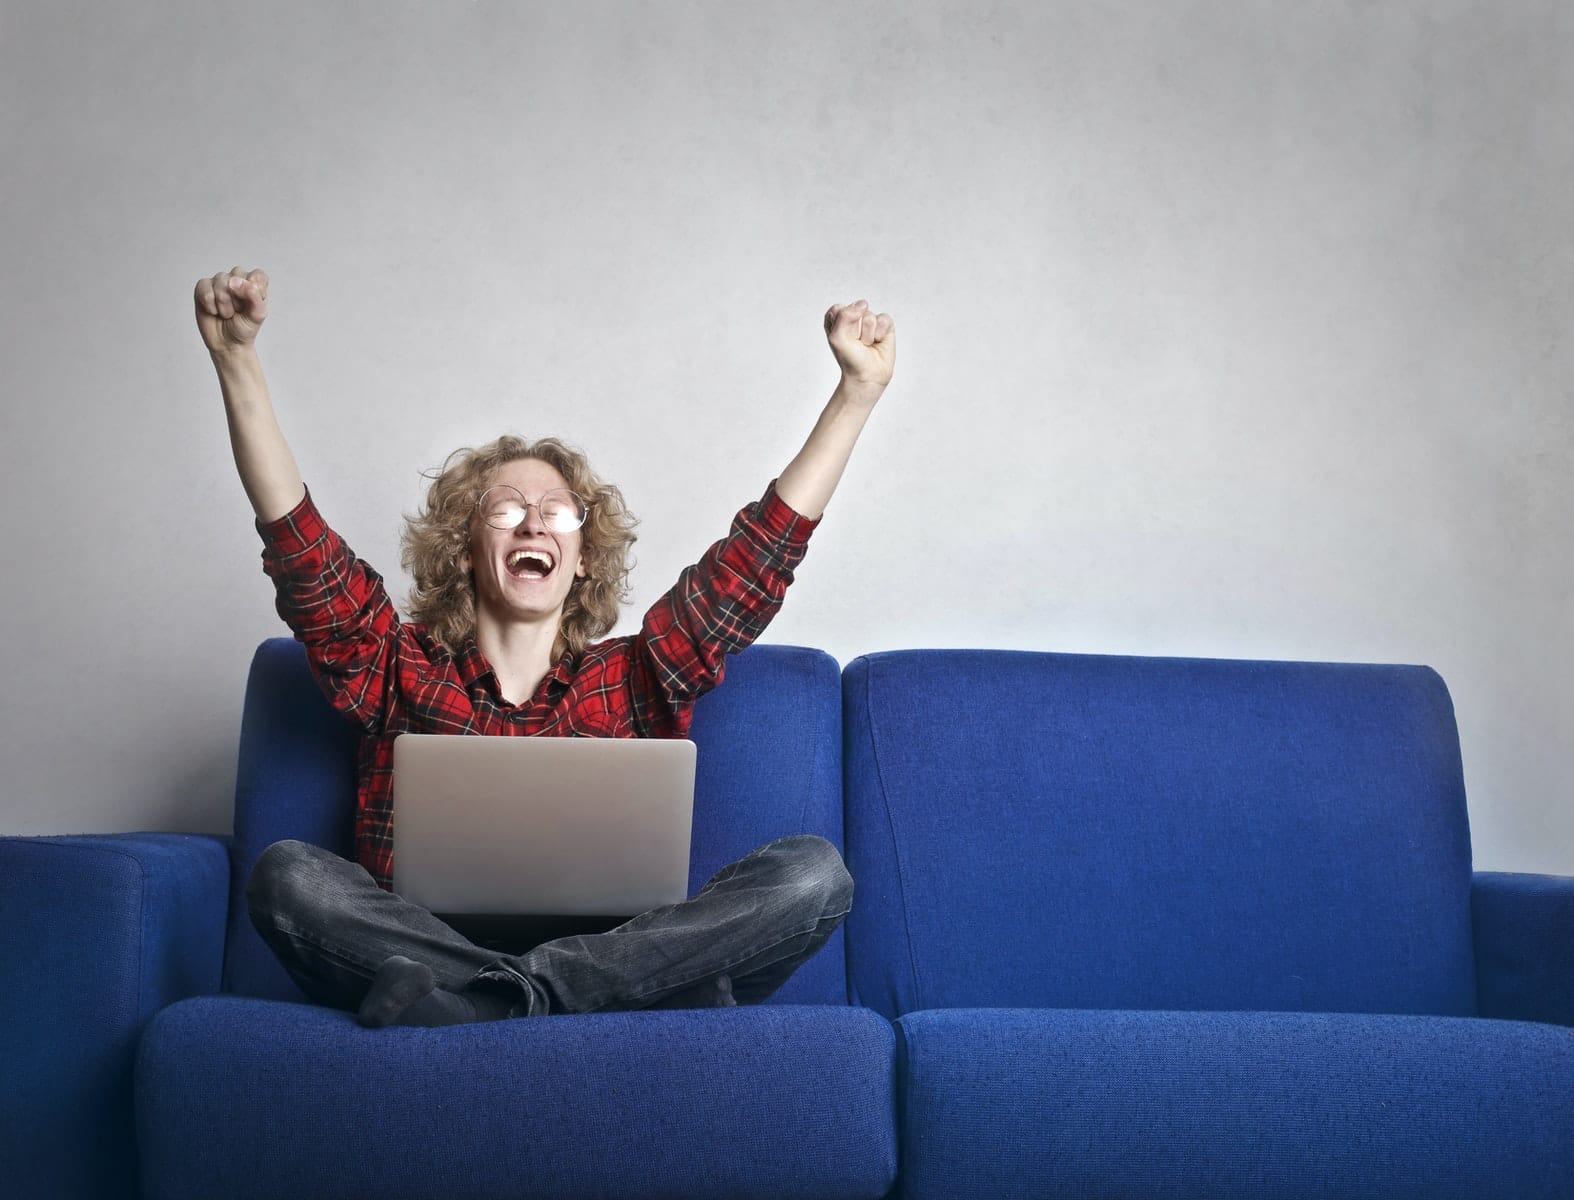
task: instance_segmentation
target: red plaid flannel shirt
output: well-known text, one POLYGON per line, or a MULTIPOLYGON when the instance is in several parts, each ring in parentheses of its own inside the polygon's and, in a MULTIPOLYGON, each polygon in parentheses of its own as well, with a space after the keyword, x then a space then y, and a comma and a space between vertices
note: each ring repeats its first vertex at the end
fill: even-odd
POLYGON ((356 858, 385 890, 392 881, 392 742, 401 733, 679 738, 688 734, 694 700, 723 680, 726 656, 750 645, 776 614, 819 519, 807 520, 778 498, 773 479, 762 498, 737 513, 728 536, 712 545, 646 613, 640 632, 591 644, 577 657, 566 652, 526 703, 515 707, 503 699, 497 677, 471 634, 454 654, 435 641, 421 624, 401 622, 377 572, 356 556, 317 511, 308 489, 294 510, 272 523, 255 522, 264 543, 263 566, 276 585, 276 610, 306 648, 312 674, 333 706, 361 727, 355 842, 356 858))

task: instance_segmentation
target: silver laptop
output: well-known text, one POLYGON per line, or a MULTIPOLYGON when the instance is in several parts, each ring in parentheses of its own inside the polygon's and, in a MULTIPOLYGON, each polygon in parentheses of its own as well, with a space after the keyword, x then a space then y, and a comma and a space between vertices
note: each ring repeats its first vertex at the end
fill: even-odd
POLYGON ((569 738, 495 735, 458 736, 404 733, 394 740, 393 891, 435 913, 537 915, 633 915, 687 898, 696 755, 695 743, 684 739, 569 738))

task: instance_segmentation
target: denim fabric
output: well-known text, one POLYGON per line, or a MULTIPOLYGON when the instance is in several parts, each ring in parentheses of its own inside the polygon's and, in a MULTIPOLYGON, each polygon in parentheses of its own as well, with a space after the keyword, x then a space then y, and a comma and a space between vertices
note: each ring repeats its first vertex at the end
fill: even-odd
POLYGON ((393 954, 429 965, 441 989, 498 991, 514 999, 510 1017, 667 1007, 702 1007, 728 1003, 759 1004, 823 946, 850 910, 854 884, 836 848, 824 838, 804 833, 772 841, 720 869, 693 898, 647 911, 605 932, 556 938, 514 955, 478 946, 430 912, 380 888, 364 868, 314 844, 292 840, 273 843, 260 856, 247 883, 246 896, 253 925, 306 995, 320 1005, 357 1011, 379 966, 393 954))

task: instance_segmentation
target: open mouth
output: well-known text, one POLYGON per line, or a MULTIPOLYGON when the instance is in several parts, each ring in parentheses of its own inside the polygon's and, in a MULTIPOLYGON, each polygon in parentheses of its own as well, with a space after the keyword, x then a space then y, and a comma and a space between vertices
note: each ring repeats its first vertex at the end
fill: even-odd
POLYGON ((544 551, 532 549, 523 549, 510 552, 505 561, 505 566, 509 574, 517 578, 532 579, 544 579, 551 574, 556 564, 552 556, 544 551))

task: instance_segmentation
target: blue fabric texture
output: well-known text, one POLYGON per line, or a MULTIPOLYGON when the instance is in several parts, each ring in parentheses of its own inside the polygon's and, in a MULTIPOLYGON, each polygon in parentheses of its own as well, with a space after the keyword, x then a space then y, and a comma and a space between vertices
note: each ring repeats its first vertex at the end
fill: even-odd
MULTIPOLYGON (((832 657, 817 649, 757 643, 729 659, 724 682, 696 702, 690 734, 697 747, 695 810, 691 838, 689 894, 694 895, 717 871, 770 841, 795 834, 815 834, 832 843, 845 859, 842 801, 840 666, 832 657)), ((840 926, 822 948, 766 1000, 765 1004, 847 1004, 845 934, 840 926)))
POLYGON ((1148 658, 973 650, 891 652, 860 657, 844 673, 847 863, 860 891, 846 926, 853 1000, 892 1017, 922 1008, 1013 1007, 1390 1012, 1470 1016, 1477 1010, 1470 913, 1471 857, 1457 734, 1449 694, 1435 671, 1417 667, 1148 658))
POLYGON ((265 639, 254 654, 245 695, 239 748, 224 988, 227 992, 304 1001, 303 995, 253 928, 244 898, 244 887, 259 854, 273 842, 286 839, 304 840, 351 858, 356 786, 356 755, 360 730, 332 708, 308 669, 304 647, 292 638, 265 639))
POLYGON ((197 835, 145 833, 0 839, 0 996, 4 997, 4 1020, 0 1022, 0 1182, 6 1196, 100 1199, 135 1196, 136 1148, 130 1108, 133 1052, 143 1023, 173 1000, 218 991, 223 947, 223 917, 229 865, 223 840, 197 835))
MULTIPOLYGON (((690 895, 722 867, 774 839, 797 833, 817 833, 842 850, 839 666, 821 650, 758 643, 728 660, 725 681, 696 703, 690 736, 697 748, 696 798, 691 847, 690 895)), ((351 859, 358 729, 331 708, 311 675, 302 645, 289 637, 265 640, 254 657, 246 694, 238 768, 234 864, 226 990, 240 995, 301 1001, 305 998, 251 926, 242 890, 260 853, 274 842, 288 838, 311 842, 351 859)), ((766 1003, 846 1003, 844 934, 839 928, 821 952, 797 971, 766 1003)))
POLYGON ((898 1054, 906 1084, 899 1127, 901 1195, 909 1200, 993 1200, 1056 1196, 1163 1197, 1167 1200, 1368 1200, 1567 1200, 1574 1188, 1574 1035, 1544 1024, 1400 1015, 979 1009, 917 1012, 900 1018, 898 1054))
POLYGON ((411 1199, 660 1196, 701 1200, 883 1197, 895 1181, 894 1029, 874 1013, 841 1005, 624 1012, 503 1021, 443 1028, 362 1029, 349 1015, 324 1008, 218 996, 172 1005, 151 1022, 138 1057, 136 1090, 145 1195, 151 1200, 307 1196, 320 1200, 389 1196, 411 1199))
POLYGON ((1480 1015, 1522 1021, 1535 1021, 1574 1027, 1574 878, 1522 873, 1480 872, 1474 878, 1473 907, 1480 1015))

